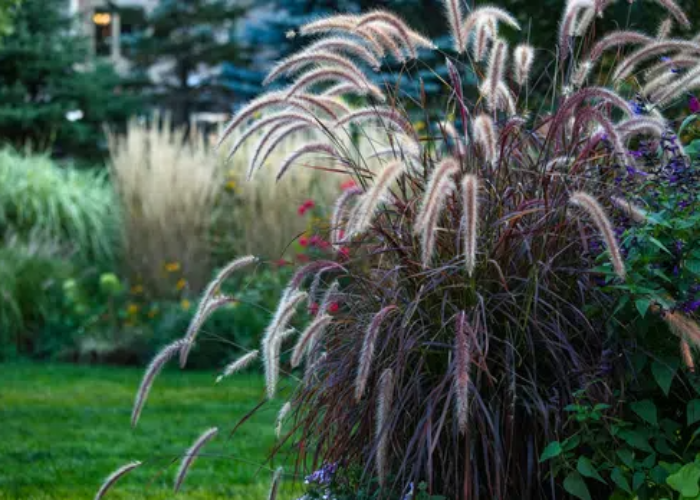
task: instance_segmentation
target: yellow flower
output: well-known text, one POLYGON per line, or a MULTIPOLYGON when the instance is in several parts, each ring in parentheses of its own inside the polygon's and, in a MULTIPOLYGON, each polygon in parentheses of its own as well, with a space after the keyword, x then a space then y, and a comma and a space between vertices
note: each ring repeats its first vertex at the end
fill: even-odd
POLYGON ((181 265, 177 262, 171 262, 165 264, 165 270, 170 273, 176 272, 180 271, 181 267, 181 265))
POLYGON ((138 305, 133 303, 130 303, 127 307, 127 314, 131 316, 135 315, 139 312, 139 308, 140 309, 138 305))
POLYGON ((187 285, 187 281, 183 278, 180 278, 177 283, 176 285, 176 289, 179 291, 183 290, 186 286, 187 285))
POLYGON ((135 285, 131 287, 131 293, 135 295, 142 294, 144 289, 142 285, 135 285))
POLYGON ((186 299, 183 299, 181 302, 181 307, 184 311, 188 311, 190 309, 191 305, 190 301, 186 299))
POLYGON ((417 132, 419 132, 425 129, 426 127, 426 126, 425 122, 421 121, 417 121, 414 127, 417 132))
POLYGON ((227 181, 225 186, 227 190, 232 191, 234 191, 236 188, 237 184, 234 180, 230 180, 228 181, 227 181))

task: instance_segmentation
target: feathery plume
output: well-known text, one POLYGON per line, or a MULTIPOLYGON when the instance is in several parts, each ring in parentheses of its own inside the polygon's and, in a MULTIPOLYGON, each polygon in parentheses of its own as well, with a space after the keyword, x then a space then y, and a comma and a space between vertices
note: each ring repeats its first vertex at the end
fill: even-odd
POLYGON ((315 119, 301 113, 289 112, 280 112, 258 121, 249 127, 236 141, 229 151, 226 160, 230 160, 245 142, 253 135, 268 126, 279 122, 283 125, 288 125, 290 122, 295 124, 299 122, 312 126, 316 125, 315 119))
POLYGON ((286 98, 291 97, 303 90, 314 85, 321 83, 344 81, 353 85, 364 94, 371 94, 380 101, 385 100, 382 92, 374 85, 368 81, 357 77, 346 69, 337 67, 321 67, 302 75, 287 91, 286 98))
POLYGON ((685 51, 693 53, 700 53, 700 44, 690 41, 671 39, 666 40, 656 41, 649 43, 631 54, 617 65, 612 76, 613 81, 619 81, 628 77, 634 70, 638 66, 643 62, 649 59, 670 51, 685 51))
POLYGON ((256 168, 261 168, 275 149, 287 138, 298 132, 308 129, 310 125, 299 123, 284 127, 283 125, 275 126, 262 137, 256 146, 248 168, 247 177, 250 180, 256 168))
POLYGON ((223 283, 227 279, 235 272, 248 266, 258 262, 258 258, 252 255, 249 255, 232 261, 219 271, 216 277, 210 283, 205 290, 202 296, 197 310, 189 325, 188 329, 184 338, 184 344, 180 352, 180 365, 182 369, 185 366, 190 349, 199 330, 210 314, 223 304, 230 302, 229 298, 222 303, 212 304, 215 295, 223 283))
POLYGON ((384 10, 376 10, 376 11, 363 15, 356 27, 359 28, 372 24, 385 24, 391 26, 396 33, 397 33, 413 59, 417 56, 414 42, 410 34, 410 30, 404 21, 394 14, 391 13, 384 10))
POLYGON ((183 343, 180 352, 180 367, 184 368, 186 364, 189 354, 194 344, 195 339, 201 328, 206 322, 217 310, 226 305, 235 302, 234 297, 224 296, 219 296, 208 300, 204 306, 200 305, 201 311, 197 312, 191 321, 186 334, 183 339, 183 343))
POLYGON ((352 54, 361 59, 370 66, 373 70, 378 71, 381 67, 381 62, 365 45, 353 39, 342 37, 331 37, 329 38, 324 38, 316 42, 307 48, 304 52, 309 52, 325 50, 338 53, 343 52, 352 54))
POLYGON ((336 298, 340 285, 336 279, 327 289, 321 302, 319 310, 322 311, 328 311, 329 306, 330 306, 332 301, 336 298))
POLYGON ((562 62, 566 60, 570 54, 570 39, 573 33, 575 33, 576 20, 580 11, 586 9, 594 9, 594 4, 592 0, 569 0, 566 5, 563 18, 560 24, 559 39, 559 57, 562 62))
POLYGON ((446 158, 438 164, 438 165, 433 171, 430 177, 423 197, 421 201, 421 205, 415 220, 414 227, 415 234, 422 232, 425 227, 429 215, 440 202, 441 192, 441 187, 450 182, 452 177, 460 172, 459 164, 454 158, 446 158))
POLYGON ((378 44, 383 54, 387 48, 396 60, 401 63, 405 62, 406 58, 399 44, 393 39, 393 28, 388 24, 381 22, 376 22, 376 23, 365 25, 354 29, 355 34, 356 33, 362 34, 366 39, 370 40, 374 43, 378 44))
POLYGON ((370 190, 364 194, 348 224, 348 238, 361 234, 370 226, 372 219, 381 203, 385 198, 391 185, 405 170, 405 165, 399 161, 393 161, 384 167, 370 190))
POLYGON ((507 59, 508 46, 506 42, 500 39, 496 39, 490 53, 489 62, 487 70, 487 77, 482 86, 482 92, 487 98, 491 109, 494 110, 497 108, 498 96, 498 87, 502 82, 507 59))
POLYGON ((497 137, 494 122, 487 114, 481 114, 473 121, 473 133, 474 141, 481 146, 486 161, 492 163, 496 163, 498 155, 497 137))
POLYGON ((631 135, 639 133, 650 133, 660 137, 666 132, 667 126, 664 122, 658 119, 651 118, 640 116, 638 116, 621 122, 617 124, 617 129, 621 139, 625 139, 631 135))
POLYGON ((577 191, 571 197, 569 202, 585 210, 592 219, 594 223, 603 237, 610 252, 614 270, 619 277, 624 279, 626 274, 625 268, 617 241, 615 237, 612 225, 600 204, 591 196, 585 192, 577 191))
POLYGON ((478 178, 474 175, 469 174, 464 176, 462 183, 462 189, 464 209, 464 235, 465 257, 465 264, 468 274, 471 276, 475 268, 476 262, 477 232, 478 208, 478 193, 479 187, 478 178))
POLYGON ((254 350, 242 356, 225 367, 223 373, 216 378, 216 383, 218 383, 225 378, 246 368, 254 361, 258 358, 259 354, 259 350, 254 350))
POLYGON ((282 475, 283 471, 283 467, 278 467, 274 473, 270 489, 268 496, 268 500, 276 500, 278 495, 280 482, 282 475))
POLYGON ((465 51, 471 32, 476 28, 478 31, 478 26, 485 21, 496 22, 502 22, 517 30, 521 29, 519 24, 513 16, 503 9, 493 6, 482 6, 473 9, 464 21, 462 30, 464 47, 461 52, 465 51))
POLYGON ((331 157, 337 159, 341 159, 333 146, 322 143, 310 143, 302 146, 291 153, 283 160, 276 176, 276 180, 278 183, 297 159, 305 155, 313 153, 326 153, 331 157))
POLYGON ((384 124, 392 124, 405 134, 416 142, 419 142, 419 138, 414 128, 411 123, 402 113, 397 110, 392 108, 376 107, 368 107, 359 109, 343 117, 334 124, 334 128, 341 127, 351 123, 363 122, 369 120, 379 120, 384 124))
POLYGON ((286 402, 281 409, 277 416, 276 422, 275 433, 278 440, 281 435, 282 428, 284 420, 291 409, 291 402, 286 402))
POLYGON ((410 36, 414 45, 419 48, 423 48, 433 50, 437 50, 438 48, 436 44, 431 40, 426 37, 415 31, 411 31, 410 36))
POLYGON ((570 81, 572 85, 576 88, 580 88, 584 84, 588 77, 593 67, 593 63, 589 60, 585 60, 579 63, 570 81))
POLYGON ((306 24, 300 28, 300 35, 305 36, 315 34, 331 32, 336 30, 351 31, 356 25, 359 19, 359 16, 353 15, 336 15, 315 20, 306 24))
POLYGON ((680 348, 682 356, 684 363, 690 372, 693 373, 695 372, 695 366, 693 357, 691 349, 689 343, 684 339, 680 339, 680 348))
POLYGON ((291 361, 291 366, 294 368, 298 367, 302 360, 304 355, 308 351, 312 351, 326 327, 332 322, 333 317, 326 314, 320 314, 301 334, 293 350, 291 361))
POLYGON ((337 200, 334 206, 333 212, 330 220, 331 242, 337 252, 341 247, 341 243, 343 239, 343 221, 347 211, 346 208, 351 199, 363 193, 361 188, 355 185, 355 187, 345 190, 337 200))
POLYGON ((459 53, 463 53, 465 49, 466 45, 464 38, 463 27, 463 15, 460 0, 444 0, 443 2, 454 44, 454 50, 459 53))
POLYGON ((668 325, 672 333, 676 335, 680 338, 693 343, 696 347, 700 347, 700 326, 694 321, 681 313, 675 312, 667 312, 663 314, 663 318, 668 325))
POLYGON ((368 327, 364 337, 363 344, 359 359, 358 370, 355 385, 355 399, 358 403, 365 393, 366 387, 370 372, 375 350, 376 341, 382 325, 389 314, 398 309, 397 305, 391 305, 385 307, 374 315, 368 327))
MULTIPOLYGON (((338 113, 334 112, 333 107, 342 114, 350 113, 350 108, 345 104, 339 100, 328 96, 307 94, 296 94, 291 101, 291 105, 301 107, 307 112, 316 117, 311 106, 318 108, 325 112, 328 116, 334 119, 338 119, 338 113)), ((321 120, 316 119, 316 123, 321 120)))
POLYGON ((345 83, 341 83, 334 85, 323 91, 323 96, 333 96, 356 95, 364 95, 360 92, 358 92, 357 88, 351 84, 345 83))
POLYGON ((276 64, 263 81, 263 85, 268 85, 279 78, 284 74, 289 75, 299 71, 304 67, 315 64, 327 64, 340 67, 346 70, 351 74, 359 81, 365 80, 365 76, 359 68, 350 60, 344 56, 325 51, 317 50, 313 51, 305 51, 282 60, 276 64))
POLYGON ((94 500, 101 500, 108 491, 118 480, 131 471, 141 465, 141 462, 135 461, 121 467, 108 476, 102 484, 95 497, 94 500))
POLYGON ((381 375, 379 382, 378 398, 377 403, 376 434, 378 441, 376 455, 376 469, 380 486, 384 486, 388 473, 388 458, 390 437, 389 432, 390 430, 387 425, 391 411, 391 407, 393 402, 393 392, 394 386, 393 373, 391 369, 386 369, 381 375))
POLYGON ((243 121, 262 109, 272 106, 281 104, 285 104, 285 95, 281 92, 270 92, 260 96, 249 103, 240 110, 225 127, 218 140, 217 147, 218 149, 230 135, 243 121))
POLYGON ((653 42, 653 39, 647 35, 636 31, 615 31, 601 38, 593 47, 588 55, 587 60, 591 61, 595 61, 599 60, 603 53, 605 51, 611 48, 616 48, 627 45, 643 45, 653 42))
POLYGON ((657 3, 666 9, 673 18, 686 30, 690 28, 691 24, 685 13, 683 11, 673 0, 656 0, 657 3))
POLYGON ((584 13, 582 14, 578 23, 575 27, 575 36, 583 37, 586 33, 590 27, 596 17, 596 13, 595 8, 589 8, 584 10, 584 13))
POLYGON ((673 28, 673 20, 670 18, 665 18, 660 24, 658 28, 656 37, 658 40, 662 40, 668 38, 673 28))
POLYGON ((199 454, 203 446, 209 442, 218 432, 218 428, 214 427, 204 432, 193 444, 184 456, 177 473, 174 486, 174 491, 178 493, 186 476, 189 470, 199 454))
POLYGON ((452 122, 447 121, 443 121, 438 123, 445 137, 450 139, 453 141, 457 156, 462 157, 466 156, 466 150, 465 143, 464 139, 460 136, 452 122))
MULTIPOLYGON (((572 94, 567 99, 560 107, 557 116, 561 120, 567 118, 572 111, 579 105, 589 99, 597 99, 615 106, 622 111, 628 116, 632 115, 628 102, 616 93, 604 87, 591 86, 580 89, 572 94)), ((555 128, 561 121, 556 121, 551 127, 555 128)))
POLYGON ((475 42, 473 46, 473 58, 478 62, 482 62, 485 58, 488 42, 493 36, 489 23, 484 20, 480 20, 475 27, 476 31, 475 42))
POLYGON ((520 44, 514 51, 514 80, 519 86, 523 86, 528 82, 534 59, 534 50, 532 46, 524 44, 520 44))
POLYGON ((446 200, 455 189, 455 183, 449 179, 440 183, 438 189, 440 194, 437 200, 437 204, 432 207, 426 217, 425 223, 421 235, 422 264, 427 267, 431 264, 433 257, 435 245, 435 235, 438 229, 437 226, 440 215, 444 207, 446 200))
POLYGON ((164 366, 173 356, 179 352, 182 347, 184 342, 180 339, 164 347, 152 360, 146 370, 139 388, 137 392, 132 412, 131 421, 132 427, 136 427, 141 413, 155 378, 160 372, 164 366))
POLYGON ((652 97, 652 99, 658 106, 663 106, 675 99, 681 94, 691 90, 700 83, 700 62, 698 65, 691 69, 673 83, 667 86, 660 92, 652 97))
POLYGON ((640 94, 648 98, 652 103, 654 100, 654 94, 658 92, 661 89, 666 87, 674 80, 675 76, 674 72, 669 71, 661 74, 652 79, 648 80, 645 86, 641 89, 640 94))
POLYGON ((463 310, 457 316, 454 345, 455 371, 454 376, 455 404, 459 429, 460 433, 464 434, 468 426, 469 402, 469 392, 471 361, 471 342, 469 332, 470 328, 467 321, 466 314, 463 310))

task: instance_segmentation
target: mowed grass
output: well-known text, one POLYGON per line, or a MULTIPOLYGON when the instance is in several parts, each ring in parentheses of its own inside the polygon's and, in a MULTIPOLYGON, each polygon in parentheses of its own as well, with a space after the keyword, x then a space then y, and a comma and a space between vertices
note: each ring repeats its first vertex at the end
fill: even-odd
MULTIPOLYGON (((262 466, 275 443, 274 424, 281 402, 267 403, 229 439, 229 435, 238 421, 264 399, 263 377, 256 375, 243 375, 232 377, 215 386, 213 373, 165 371, 157 378, 136 430, 130 427, 131 405, 142 374, 138 369, 61 365, 19 364, 0 364, 0 500, 17 499, 58 499, 73 500, 92 499, 104 478, 119 466, 134 460, 141 460, 143 465, 120 481, 107 495, 106 499, 209 499, 250 500, 266 498, 272 471, 262 466), (177 496, 171 491, 180 456, 201 433, 213 426, 219 427, 219 436, 209 443, 191 469, 181 492, 177 496)), ((298 487, 287 481, 279 498, 285 500, 301 496, 298 487)))

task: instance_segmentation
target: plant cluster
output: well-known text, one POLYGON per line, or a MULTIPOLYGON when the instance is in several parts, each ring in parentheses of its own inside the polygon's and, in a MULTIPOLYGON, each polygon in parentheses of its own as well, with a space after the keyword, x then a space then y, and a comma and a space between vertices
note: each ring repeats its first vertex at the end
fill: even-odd
MULTIPOLYGON (((342 258, 314 261, 300 268, 289 281, 258 348, 229 367, 229 374, 261 357, 270 399, 280 392, 289 399, 279 416, 281 436, 272 456, 287 446, 296 452, 298 466, 339 464, 361 472, 359 483, 377 498, 413 497, 414 485, 425 483, 425 494, 464 499, 546 498, 571 490, 571 479, 557 482, 550 461, 539 461, 549 443, 566 435, 566 413, 585 397, 595 412, 613 403, 626 379, 609 367, 606 325, 620 298, 638 278, 610 215, 619 209, 636 218, 636 198, 620 199, 619 179, 633 172, 652 182, 688 169, 689 159, 662 112, 698 84, 700 44, 668 37, 672 27, 688 28, 688 18, 672 0, 658 0, 669 15, 657 36, 619 30, 598 38, 593 28, 595 17, 605 15, 611 1, 571 0, 564 8, 551 75, 552 87, 542 110, 529 109, 528 92, 534 58, 544 55, 525 43, 511 48, 510 35, 521 28, 514 16, 496 6, 481 6, 463 13, 461 1, 445 0, 445 11, 453 44, 441 106, 404 96, 400 83, 373 77, 378 62, 390 59, 403 64, 409 78, 421 50, 434 50, 434 44, 386 10, 317 19, 302 27, 299 34, 316 38, 306 49, 276 64, 266 81, 288 78, 288 86, 261 96, 240 110, 222 133, 220 144, 236 134, 230 153, 233 157, 248 137, 260 136, 248 168, 249 178, 265 167, 272 151, 295 134, 306 133, 304 142, 277 163, 276 178, 281 181, 298 168, 323 168, 352 176, 357 185, 337 199, 327 238, 342 258), (280 384, 281 354, 294 336, 289 370, 306 364, 293 388, 280 384), (291 323, 302 303, 321 305, 306 327, 297 331, 291 323), (630 153, 635 142, 648 140, 657 156, 630 153), (478 87, 467 93, 462 74, 478 74, 478 87), (372 151, 357 146, 359 137, 372 151)), ((216 309, 236 299, 219 288, 233 274, 260 261, 251 255, 228 264, 208 287, 184 337, 164 348, 151 362, 137 395, 132 421, 135 425, 157 374, 172 357, 185 366, 198 341, 198 331, 216 309)), ((661 333, 675 345, 674 334, 691 350, 700 345, 697 323, 683 310, 670 310, 658 295, 649 295, 649 309, 672 326, 661 333)), ((275 498, 281 473, 274 474, 270 498, 275 498)), ((204 442, 212 435, 209 430, 194 445, 204 442)))

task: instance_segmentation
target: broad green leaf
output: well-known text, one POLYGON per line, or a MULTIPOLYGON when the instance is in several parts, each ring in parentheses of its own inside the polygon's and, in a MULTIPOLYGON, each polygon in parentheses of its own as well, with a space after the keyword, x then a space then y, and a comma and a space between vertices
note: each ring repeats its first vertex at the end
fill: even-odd
POLYGON ((685 262, 685 267, 692 273, 696 275, 700 275, 700 261, 696 260, 690 260, 685 262))
POLYGON ((584 480, 578 472, 571 472, 566 477, 563 484, 565 491, 579 499, 584 500, 591 500, 590 492, 584 480))
POLYGON ((650 242, 660 249, 666 253, 670 255, 673 255, 659 240, 651 236, 648 237, 648 238, 650 242))
POLYGON ((666 471, 663 467, 656 465, 650 472, 650 476, 653 481, 658 484, 662 485, 666 483, 666 480, 669 475, 668 471, 666 471))
POLYGON ((642 472, 635 472, 633 476, 632 487, 633 491, 637 491, 644 483, 646 475, 642 472))
POLYGON ((625 476, 623 472, 616 466, 611 473, 611 480, 621 489, 629 493, 633 493, 631 488, 628 480, 625 476))
POLYGON ((700 400, 695 399, 688 402, 687 407, 687 425, 690 426, 694 424, 700 420, 700 400))
POLYGON ((644 318, 650 306, 651 302, 649 299, 643 298, 644 299, 639 299, 635 300, 635 305, 638 311, 642 318, 644 318))
POLYGON ((637 402, 631 403, 630 407, 638 416, 646 422, 654 426, 658 426, 657 409, 655 405, 652 401, 648 400, 643 400, 637 402))
POLYGON ((590 459, 584 456, 580 456, 577 463, 577 469, 579 473, 583 476, 594 479, 606 485, 606 482, 598 472, 593 464, 590 459))
POLYGON ((678 368, 678 360, 670 360, 659 361, 655 360, 652 364, 651 369, 655 380, 666 396, 669 394, 670 388, 674 377, 678 368))
POLYGON ((549 444, 543 451, 540 457, 540 463, 544 462, 550 459, 560 455, 563 451, 561 444, 557 440, 549 444))
POLYGON ((630 468, 633 468, 634 464, 634 455, 633 451, 627 448, 623 448, 615 452, 623 463, 625 465, 630 468))
POLYGON ((676 491, 685 497, 695 497, 700 495, 700 487, 697 482, 700 481, 700 468, 696 463, 691 463, 684 466, 677 472, 671 475, 667 479, 667 484, 676 491))
POLYGON ((648 438, 643 435, 639 432, 626 429, 619 432, 619 437, 632 447, 648 452, 654 452, 648 442, 648 438))
POLYGON ((656 462, 657 458, 657 457, 656 453, 653 453, 649 455, 641 462, 641 466, 648 469, 652 468, 656 462))

